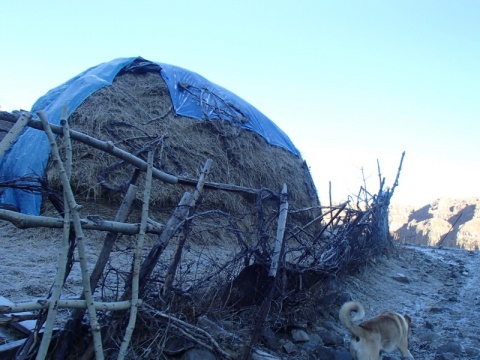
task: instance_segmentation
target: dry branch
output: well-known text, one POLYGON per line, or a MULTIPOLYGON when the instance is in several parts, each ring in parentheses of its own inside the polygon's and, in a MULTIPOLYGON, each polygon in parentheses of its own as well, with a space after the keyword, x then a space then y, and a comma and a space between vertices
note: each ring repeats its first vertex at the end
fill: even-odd
MULTIPOLYGON (((57 302, 60 298, 67 272, 68 264, 68 255, 70 247, 69 241, 70 229, 71 231, 70 222, 71 212, 68 204, 66 202, 64 212, 64 224, 63 233, 60 251, 57 262, 57 272, 50 296, 50 302, 44 327, 44 332, 38 352, 37 359, 45 359, 47 355, 58 310, 57 302)), ((72 158, 71 157, 71 146, 69 146, 70 154, 67 153, 67 157, 66 176, 68 180, 70 179, 72 158)), ((64 132, 67 132, 67 143, 70 144, 68 140, 68 125, 66 122, 66 106, 62 110, 62 118, 64 125, 64 132)), ((66 194, 64 189, 64 198, 66 198, 66 194)))
MULTIPOLYGON (((13 211, 2 209, 0 209, 0 219, 5 220, 10 222, 18 228, 23 229, 38 227, 63 228, 65 219, 42 216, 35 216, 23 214, 13 211)), ((93 230, 115 232, 130 235, 134 235, 139 233, 140 223, 132 223, 130 224, 117 221, 113 221, 105 220, 99 216, 90 216, 86 218, 79 219, 82 228, 86 230, 93 230)), ((147 233, 158 234, 162 232, 164 226, 162 224, 149 220, 146 231, 147 233)))
POLYGON ((172 315, 156 309, 150 306, 146 305, 146 308, 150 311, 156 316, 158 316, 168 321, 170 325, 182 330, 184 335, 188 336, 190 340, 194 341, 208 349, 213 350, 217 352, 222 355, 226 359, 232 359, 232 356, 223 350, 215 340, 209 333, 202 329, 186 322, 172 315), (203 341, 199 339, 201 337, 207 338, 205 339, 213 345, 211 347, 203 341))
MULTIPOLYGON (((168 290, 172 287, 175 274, 180 261, 183 250, 187 237, 186 233, 180 240, 174 258, 171 263, 167 272, 165 279, 165 283, 164 290, 168 290)), ((205 164, 201 172, 201 174, 195 189, 191 206, 193 208, 200 197, 204 186, 206 178, 210 170, 212 164, 212 160, 208 159, 205 164)))
MULTIPOLYGON (((204 187, 212 189, 223 190, 232 192, 247 193, 245 194, 256 195, 259 191, 259 189, 248 187, 230 184, 219 183, 215 182, 205 182, 204 187)), ((178 177, 178 183, 188 185, 195 186, 198 181, 194 179, 191 179, 183 177, 178 177)))
MULTIPOLYGON (((188 192, 186 192, 180 201, 177 207, 171 217, 168 221, 163 232, 158 237, 140 268, 138 290, 138 297, 142 298, 146 289, 148 279, 157 263, 160 256, 168 245, 169 242, 173 236, 184 222, 188 215, 193 199, 193 195, 188 192)), ((108 328, 106 341, 111 342, 115 337, 124 320, 123 315, 112 319, 108 328)), ((133 281, 133 274, 132 272, 126 282, 127 286, 122 298, 124 300, 131 298, 133 290, 131 286, 133 281)), ((88 348, 86 354, 90 351, 88 348)))
POLYGON ((66 105, 62 107, 62 113, 60 123, 62 127, 63 131, 63 135, 65 139, 65 146, 66 150, 65 159, 65 168, 68 179, 71 179, 72 169, 73 163, 72 144, 70 134, 70 130, 68 121, 67 116, 67 107, 66 105))
MULTIPOLYGON (((69 130, 71 139, 78 141, 95 148, 104 151, 129 163, 143 171, 146 171, 147 165, 145 161, 119 148, 114 146, 112 142, 108 141, 102 141, 80 132, 70 129, 69 130)), ((237 192, 256 195, 259 190, 250 187, 214 182, 208 182, 204 184, 206 188, 217 189, 233 192, 237 192)), ((177 183, 193 186, 197 185, 197 180, 185 177, 177 177, 166 173, 154 168, 153 171, 153 177, 164 182, 173 184, 177 183)), ((40 130, 45 129, 40 121, 30 118, 29 117, 27 126, 40 130)), ((50 124, 53 134, 62 135, 63 131, 61 126, 50 124)), ((1 119, 11 122, 16 122, 18 118, 6 117, 1 119)))
POLYGON ((154 154, 151 150, 148 154, 148 158, 147 162, 148 164, 146 176, 145 187, 143 198, 141 221, 140 231, 137 240, 134 256, 134 260, 132 274, 132 295, 129 321, 126 328, 124 337, 119 351, 118 360, 123 360, 127 354, 128 346, 134 330, 139 302, 139 281, 141 258, 144 242, 149 210, 149 204, 152 185, 152 173, 154 154))
MULTIPOLYGON (((128 163, 129 163, 143 171, 146 171, 147 167, 147 163, 141 159, 115 146, 112 142, 99 140, 80 132, 74 130, 70 130, 70 138, 83 143, 108 153, 121 159, 128 163)), ((163 172, 154 168, 153 171, 153 177, 168 183, 174 184, 178 182, 178 179, 174 176, 163 172)), ((29 119, 27 125, 38 130, 44 130, 44 126, 41 121, 33 119, 29 119)), ((52 124, 48 124, 54 134, 63 135, 63 127, 52 124)), ((5 120, 10 121, 7 117, 5 120)))
MULTIPOLYGON (((133 296, 134 289, 132 285, 137 277, 138 279, 138 286, 134 285, 139 298, 143 297, 147 284, 148 279, 157 263, 160 256, 168 245, 171 239, 183 224, 184 225, 192 208, 200 197, 206 175, 211 165, 211 160, 208 160, 193 195, 188 192, 185 193, 174 212, 168 221, 163 232, 160 235, 154 244, 146 258, 141 265, 138 277, 132 272, 127 282, 127 287, 121 299, 128 299, 133 296)), ((108 330, 109 337, 112 338, 122 324, 122 318, 117 318, 112 321, 108 330)))
MULTIPOLYGON (((143 294, 148 279, 157 263, 160 256, 168 245, 171 239, 188 216, 193 199, 193 195, 187 191, 180 201, 177 207, 166 225, 164 230, 157 239, 146 258, 142 264, 140 272, 140 283, 139 290, 140 294, 143 294)), ((124 296, 130 297, 129 291, 124 296)))
POLYGON ((0 143, 0 158, 2 158, 6 152, 10 149, 16 140, 27 124, 31 116, 31 114, 23 112, 8 133, 5 136, 0 143))
POLYGON ((287 185, 285 183, 282 188, 280 199, 279 213, 277 229, 273 253, 268 276, 267 292, 257 315, 257 320, 254 327, 249 345, 246 350, 245 360, 250 360, 252 357, 252 352, 258 340, 266 318, 270 310, 272 299, 274 293, 275 285, 277 281, 277 274, 280 260, 283 256, 285 227, 288 211, 287 185))
POLYGON ((10 324, 20 322, 27 320, 35 320, 38 318, 38 314, 30 313, 26 313, 24 314, 14 314, 7 316, 0 316, 0 325, 4 326, 10 324))
POLYGON ((98 360, 102 360, 104 358, 101 339, 100 326, 96 317, 96 311, 93 305, 93 298, 90 283, 90 278, 87 261, 83 230, 80 223, 79 208, 70 185, 69 180, 59 154, 54 135, 50 128, 48 121, 42 112, 37 112, 41 120, 46 134, 49 140, 52 152, 53 161, 55 162, 62 180, 67 201, 72 215, 75 232, 82 277, 83 288, 83 292, 86 300, 91 329, 94 343, 95 355, 98 360))
MULTIPOLYGON (((104 244, 91 275, 91 281, 92 291, 94 292, 102 275, 114 245, 120 232, 118 231, 109 231, 105 237, 104 244)), ((130 184, 125 196, 115 217, 115 221, 121 224, 125 224, 132 202, 136 198, 137 186, 130 184)), ((138 230, 137 233, 141 233, 142 229, 141 224, 134 224, 138 230)), ((147 224, 146 233, 151 229, 151 225, 147 224)))
MULTIPOLYGON (((70 226, 71 213, 67 202, 64 211, 64 225, 60 253, 57 262, 57 272, 50 296, 47 314, 47 318, 44 325, 44 332, 38 352, 37 359, 45 359, 47 356, 48 350, 53 333, 53 329, 58 310, 57 303, 60 297, 68 269, 68 256, 70 247, 69 240, 71 227, 70 226)), ((72 162, 71 151, 71 146, 66 146, 70 151, 70 155, 67 151, 66 175, 68 180, 70 178, 72 162)), ((62 113, 62 118, 64 129, 64 133, 67 133, 67 143, 70 144, 67 131, 68 127, 68 123, 66 121, 66 112, 67 108, 63 106, 62 113)), ((64 191, 64 198, 66 198, 65 189, 64 191)))
POLYGON ((277 232, 272 258, 271 266, 269 272, 269 277, 275 277, 277 274, 279 263, 281 256, 281 252, 283 245, 285 229, 286 222, 288 211, 287 189, 287 185, 285 183, 282 188, 281 197, 281 202, 279 210, 279 214, 277 232))
MULTIPOLYGON (((0 314, 16 313, 20 312, 41 310, 48 308, 50 304, 50 300, 37 300, 37 301, 17 303, 9 305, 0 305, 0 314)), ((127 309, 131 306, 131 301, 125 300, 126 301, 110 302, 93 301, 93 306, 96 310, 103 311, 115 311, 127 309)), ((85 300, 73 299, 60 299, 56 303, 58 308, 87 309, 87 303, 85 300)))
POLYGON ((399 184, 399 179, 402 168, 403 161, 405 156, 405 150, 402 154, 401 158, 397 172, 395 180, 391 190, 391 191, 392 196, 395 189, 399 184))

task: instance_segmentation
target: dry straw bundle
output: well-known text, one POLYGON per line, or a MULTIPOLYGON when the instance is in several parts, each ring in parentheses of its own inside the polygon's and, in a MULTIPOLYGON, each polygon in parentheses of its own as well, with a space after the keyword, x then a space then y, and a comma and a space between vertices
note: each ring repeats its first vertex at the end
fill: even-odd
MULTIPOLYGON (((117 146, 145 160, 149 149, 155 149, 154 167, 176 176, 196 180, 206 159, 213 159, 212 171, 209 175, 209 182, 232 184, 255 189, 266 188, 278 193, 283 183, 287 184, 289 191, 289 200, 293 209, 320 205, 314 184, 305 162, 286 150, 269 144, 255 132, 246 130, 227 121, 217 119, 204 121, 175 115, 167 85, 157 71, 140 74, 125 73, 116 77, 112 85, 104 87, 93 94, 70 116, 69 123, 71 128, 85 133, 98 139, 111 141, 117 146)), ((80 143, 74 143, 74 167, 71 182, 79 199, 117 205, 124 187, 132 177, 133 167, 109 155, 80 143)), ((219 209, 240 214, 252 206, 252 196, 220 190, 205 192, 204 208, 219 209)), ((151 210, 170 209, 175 206, 183 193, 192 187, 178 184, 173 185, 155 181, 152 193, 151 210)), ((50 184, 56 188, 59 183, 57 173, 49 166, 47 172, 50 184)))

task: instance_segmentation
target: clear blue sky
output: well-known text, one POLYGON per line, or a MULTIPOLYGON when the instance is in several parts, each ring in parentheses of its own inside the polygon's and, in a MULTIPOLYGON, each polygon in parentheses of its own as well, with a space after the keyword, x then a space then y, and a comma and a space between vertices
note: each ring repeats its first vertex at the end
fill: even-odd
POLYGON ((322 201, 328 200, 328 182, 332 181, 333 199, 340 200, 357 191, 362 182, 361 167, 365 172, 369 191, 378 190, 377 158, 389 186, 393 183, 402 151, 407 151, 399 184, 392 201, 423 205, 439 197, 457 197, 480 196, 480 3, 476 0, 391 0, 363 1, 359 0, 235 1, 178 1, 14 1, 2 2, 0 29, 0 104, 5 110, 28 109, 44 93, 90 67, 119 57, 140 56, 150 60, 173 64, 196 72, 242 97, 263 112, 288 134, 310 166, 322 201))

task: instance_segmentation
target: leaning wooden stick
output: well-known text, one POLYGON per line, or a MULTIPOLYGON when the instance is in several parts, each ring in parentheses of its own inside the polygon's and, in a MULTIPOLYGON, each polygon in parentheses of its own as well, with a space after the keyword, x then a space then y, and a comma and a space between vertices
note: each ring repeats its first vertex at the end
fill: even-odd
POLYGON ((189 339, 210 350, 218 353, 225 359, 232 359, 232 356, 221 348, 217 341, 215 340, 213 336, 203 329, 193 325, 174 316, 166 313, 155 308, 145 303, 145 308, 149 311, 151 311, 154 315, 164 319, 171 326, 176 328, 184 335, 189 339), (203 337, 207 339, 212 345, 211 346, 206 343, 199 340, 199 337, 203 337))
POLYGON ((139 278, 141 261, 142 249, 143 249, 149 211, 149 204, 152 185, 152 172, 154 156, 154 152, 150 151, 148 154, 147 164, 148 164, 146 176, 145 187, 143 198, 141 221, 140 232, 137 238, 137 242, 134 255, 134 263, 132 273, 132 295, 130 313, 128 325, 127 325, 118 356, 118 360, 123 360, 127 353, 129 343, 132 336, 135 325, 139 302, 139 278))
POLYGON ((396 187, 398 186, 399 182, 399 178, 402 168, 403 161, 405 156, 405 151, 403 151, 402 154, 401 158, 397 172, 395 180, 393 185, 391 189, 391 193, 393 196, 393 193, 396 187))
POLYGON ((27 320, 35 320, 38 318, 38 314, 30 313, 26 314, 14 314, 7 316, 0 316, 0 325, 4 326, 10 324, 20 322, 27 320))
POLYGON ((275 242, 274 251, 272 255, 271 268, 270 266, 269 275, 271 277, 276 277, 277 273, 282 250, 285 230, 287 216, 288 212, 287 185, 283 183, 282 191, 280 197, 280 202, 278 224, 276 237, 275 242))
POLYGON ((80 206, 76 202, 73 192, 70 186, 69 180, 64 167, 61 161, 54 135, 46 118, 42 112, 37 113, 41 120, 45 131, 49 140, 52 152, 52 158, 57 167, 61 178, 65 193, 72 215, 75 232, 81 270, 83 287, 83 292, 85 296, 93 339, 96 359, 101 360, 104 358, 102 344, 100 329, 96 316, 96 311, 93 305, 93 298, 90 286, 90 278, 88 269, 84 239, 84 233, 80 221, 79 210, 80 206))
MULTIPOLYGON (((83 133, 73 130, 69 130, 71 139, 76 140, 100 150, 104 151, 123 160, 144 171, 146 171, 147 163, 141 159, 115 146, 112 142, 99 140, 83 133)), ((166 173, 154 168, 153 171, 153 177, 167 183, 176 184, 179 180, 174 176, 166 173)), ((43 122, 30 118, 27 124, 30 127, 40 130, 44 130, 43 122)), ((63 130, 61 126, 50 124, 49 127, 54 134, 63 135, 63 130)), ((17 121, 10 118, 1 118, 7 121, 12 122, 17 121)))
MULTIPOLYGON (((167 272, 165 279, 164 291, 169 290, 172 286, 176 271, 180 262, 183 250, 186 240, 187 236, 183 236, 179 241, 176 252, 167 272)), ((210 170, 213 160, 208 158, 203 168, 196 187, 194 192, 192 201, 191 206, 193 208, 200 197, 201 194, 206 181, 206 178, 210 170)))
MULTIPOLYGON (((42 227, 57 228, 63 228, 65 219, 42 216, 36 216, 23 214, 13 211, 2 209, 0 209, 0 219, 5 220, 10 222, 18 228, 22 229, 42 227)), ((130 235, 135 235, 139 233, 140 223, 123 223, 121 220, 113 221, 106 220, 98 216, 88 216, 90 217, 80 219, 80 225, 85 230, 93 230, 115 232, 130 235)), ((149 220, 146 231, 147 233, 158 234, 162 232, 163 226, 162 224, 149 220)))
MULTIPOLYGON (((114 245, 119 236, 119 232, 109 231, 106 235, 102 249, 92 272, 90 280, 93 293, 95 290, 107 264, 114 245)), ((128 189, 122 201, 118 211, 115 217, 115 221, 122 223, 127 220, 131 205, 136 198, 137 186, 130 183, 128 189)), ((146 229, 142 230, 142 224, 138 228, 138 234, 142 231, 148 232, 148 223, 146 229)))
POLYGON ((4 137, 0 143, 0 158, 2 158, 7 151, 11 148, 27 124, 32 114, 24 112, 20 116, 16 121, 14 125, 4 137))
MULTIPOLYGON (((38 300, 36 301, 15 303, 8 305, 0 305, 0 314, 6 314, 40 310, 48 308, 50 305, 50 300, 38 300)), ((127 300, 126 301, 110 302, 93 301, 93 306, 94 308, 100 311, 116 311, 128 309, 131 305, 131 301, 127 300)), ((57 308, 86 309, 88 304, 85 300, 73 299, 59 299, 56 303, 57 308)), ((141 303, 140 299, 138 303, 141 303)))
MULTIPOLYGON (((188 192, 185 192, 173 214, 167 222, 164 230, 159 236, 141 266, 140 273, 140 278, 139 291, 141 295, 143 293, 147 284, 147 280, 150 276, 157 263, 160 256, 168 245, 171 239, 172 238, 188 216, 190 207, 194 198, 192 194, 188 192)), ((126 299, 130 298, 130 291, 128 290, 123 294, 123 299, 126 299)))
MULTIPOLYGON (((83 133, 73 130, 69 130, 71 139, 76 140, 117 157, 143 171, 146 171, 146 162, 139 158, 117 147, 111 142, 99 140, 83 133)), ((192 186, 196 186, 197 180, 188 178, 178 177, 166 173, 154 168, 153 171, 153 177, 168 183, 174 184, 179 183, 192 186)), ((237 185, 208 182, 204 184, 206 188, 218 189, 233 192, 247 193, 248 194, 256 195, 259 190, 252 188, 237 185)), ((44 130, 41 121, 30 118, 28 121, 27 126, 37 129, 44 130)), ((54 134, 62 134, 62 127, 55 125, 49 124, 54 134)), ((1 119, 10 122, 15 122, 17 118, 13 116, 5 116, 1 119)))
POLYGON ((269 312, 277 278, 277 274, 280 260, 283 256, 284 247, 283 243, 284 239, 285 228, 288 211, 288 202, 287 185, 284 183, 280 197, 279 216, 278 220, 277 231, 271 263, 268 276, 268 286, 266 295, 259 310, 257 320, 255 324, 250 342, 246 349, 245 360, 249 360, 252 359, 252 349, 256 346, 262 327, 269 312))
POLYGON ((67 176, 70 180, 71 176, 73 163, 73 151, 71 139, 70 134, 70 128, 68 123, 67 114, 67 107, 66 105, 62 107, 62 113, 60 123, 62 127, 65 145, 66 150, 65 157, 65 168, 67 176))
MULTIPOLYGON (((57 262, 57 272, 51 294, 47 317, 44 327, 44 332, 38 352, 37 359, 42 360, 47 357, 48 350, 53 332, 54 324, 57 316, 58 308, 57 304, 61 294, 65 279, 65 275, 67 272, 67 268, 69 247, 70 219, 71 213, 68 202, 64 201, 64 226, 60 252, 57 262)), ((64 125, 65 127, 64 132, 67 136, 66 140, 67 146, 67 155, 66 176, 69 182, 71 173, 72 161, 72 157, 71 153, 72 149, 70 140, 68 136, 68 125, 64 125)), ((62 118, 63 124, 67 124, 66 121, 67 108, 63 106, 62 113, 62 118)), ((64 189, 64 199, 66 199, 66 189, 64 189)))

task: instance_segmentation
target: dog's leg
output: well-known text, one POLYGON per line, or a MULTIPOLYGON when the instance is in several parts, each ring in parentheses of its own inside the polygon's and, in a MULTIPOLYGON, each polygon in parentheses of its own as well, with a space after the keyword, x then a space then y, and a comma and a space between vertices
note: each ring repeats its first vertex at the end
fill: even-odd
POLYGON ((402 354, 402 358, 405 359, 414 360, 414 359, 412 355, 408 349, 408 341, 407 339, 403 339, 398 343, 398 347, 402 354))

